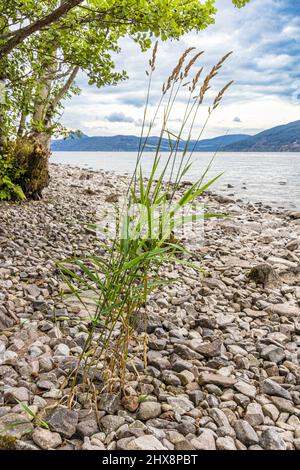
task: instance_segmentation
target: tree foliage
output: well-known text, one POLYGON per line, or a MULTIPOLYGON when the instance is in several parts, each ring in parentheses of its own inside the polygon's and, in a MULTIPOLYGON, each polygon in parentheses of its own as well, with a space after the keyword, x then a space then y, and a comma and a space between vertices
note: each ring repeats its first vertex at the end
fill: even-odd
MULTIPOLYGON (((150 47, 153 37, 177 39, 184 34, 192 30, 201 30, 214 22, 215 9, 215 0, 129 0, 40 0, 0 0, 0 78, 6 79, 8 94, 6 106, 7 116, 2 128, 13 133, 25 131, 25 121, 30 115, 32 129, 41 129, 41 125, 45 123, 51 131, 51 125, 62 100, 73 92, 79 92, 73 85, 79 69, 83 71, 89 76, 89 83, 100 87, 104 85, 114 85, 127 77, 125 71, 116 72, 111 54, 119 51, 119 39, 129 35, 144 50, 150 47), (36 106, 43 108, 37 111, 36 106)), ((231 0, 236 7, 243 7, 249 0, 231 0)))
MULTIPOLYGON (((200 31, 213 23, 216 11, 215 0, 38 0, 0 0, 0 81, 6 85, 6 97, 4 103, 0 101, 0 153, 3 152, 5 141, 26 136, 38 138, 39 143, 48 147, 51 135, 64 130, 59 123, 63 100, 80 91, 75 81, 79 71, 84 72, 88 76, 89 84, 99 87, 106 85, 115 85, 127 77, 126 72, 116 70, 112 55, 120 52, 120 38, 129 37, 139 45, 142 51, 147 50, 155 38, 176 40, 189 31, 200 31)), ((249 0, 232 0, 233 5, 240 8, 245 5, 249 0)))

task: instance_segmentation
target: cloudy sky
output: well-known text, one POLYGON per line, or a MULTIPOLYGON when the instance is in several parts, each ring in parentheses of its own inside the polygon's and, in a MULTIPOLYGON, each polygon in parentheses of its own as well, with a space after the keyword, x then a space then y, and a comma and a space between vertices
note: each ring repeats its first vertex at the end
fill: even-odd
MULTIPOLYGON (((253 0, 243 9, 235 9, 230 0, 217 0, 218 13, 216 17, 216 23, 204 31, 187 35, 175 42, 160 43, 151 101, 153 108, 159 97, 162 84, 176 63, 179 55, 188 47, 193 46, 206 52, 198 62, 198 66, 204 65, 207 71, 226 53, 232 50, 234 52, 215 81, 196 126, 200 128, 207 111, 207 107, 214 94, 230 79, 236 82, 227 93, 223 102, 211 118, 205 132, 205 137, 212 137, 227 133, 245 133, 254 134, 268 128, 300 119, 300 0, 253 0)), ((111 135, 122 134, 139 135, 147 84, 147 78, 145 74, 150 53, 141 53, 137 45, 128 39, 121 42, 122 51, 116 58, 117 69, 126 69, 130 78, 116 87, 107 87, 99 90, 87 85, 87 80, 82 74, 77 82, 82 88, 82 94, 67 102, 63 122, 68 128, 81 130, 88 135, 111 135)), ((183 95, 172 116, 172 130, 176 133, 185 101, 183 95)), ((158 123, 152 134, 157 134, 159 129, 158 123)))

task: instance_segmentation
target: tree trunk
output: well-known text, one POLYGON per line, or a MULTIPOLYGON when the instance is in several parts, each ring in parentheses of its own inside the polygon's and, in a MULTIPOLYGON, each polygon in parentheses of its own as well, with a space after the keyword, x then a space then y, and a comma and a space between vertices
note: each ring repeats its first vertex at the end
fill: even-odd
POLYGON ((50 135, 43 133, 39 133, 41 134, 36 134, 31 137, 33 144, 33 152, 29 157, 28 162, 27 181, 25 187, 25 193, 29 198, 38 199, 42 198, 42 190, 48 186, 50 178, 49 175, 50 140, 50 135))
POLYGON ((68 93, 79 71, 79 66, 74 66, 69 72, 64 83, 53 97, 53 83, 57 74, 57 46, 53 45, 52 58, 46 62, 42 74, 39 78, 38 85, 35 93, 32 120, 32 131, 29 137, 25 138, 22 137, 26 117, 25 113, 21 116, 19 128, 19 138, 17 139, 15 157, 20 167, 24 169, 24 177, 20 183, 25 195, 29 198, 39 199, 42 195, 42 190, 49 185, 49 164, 51 133, 51 127, 55 116, 55 112, 60 103, 68 93))
MULTIPOLYGON (((48 124, 45 120, 46 112, 48 108, 53 80, 57 71, 57 60, 56 55, 58 46, 54 45, 52 50, 51 57, 45 64, 43 73, 39 79, 39 83, 37 87, 34 102, 34 109, 32 119, 32 132, 27 139, 21 139, 19 140, 29 144, 30 152, 24 152, 24 159, 23 164, 26 168, 26 176, 22 185, 23 190, 28 198, 39 199, 42 197, 42 190, 49 185, 49 164, 51 133, 47 132, 48 124)), ((22 133, 22 119, 21 117, 20 130, 22 133)))

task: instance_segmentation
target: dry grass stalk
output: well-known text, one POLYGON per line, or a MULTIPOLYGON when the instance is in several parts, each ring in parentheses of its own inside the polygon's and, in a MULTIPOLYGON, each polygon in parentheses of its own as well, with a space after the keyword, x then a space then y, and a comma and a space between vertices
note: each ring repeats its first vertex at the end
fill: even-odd
POLYGON ((201 67, 197 72, 195 76, 192 81, 192 84, 190 88, 190 91, 193 93, 196 87, 202 73, 203 69, 203 67, 201 67))
POLYGON ((209 113, 210 113, 217 108, 222 100, 223 96, 226 91, 234 82, 233 80, 229 82, 228 82, 221 90, 216 97, 213 103, 212 107, 209 108, 209 113))
MULTIPOLYGON (((176 66, 173 70, 171 74, 168 78, 166 83, 163 86, 163 92, 164 94, 170 89, 172 82, 176 82, 178 79, 183 66, 185 60, 187 56, 191 51, 195 49, 194 47, 189 47, 191 48, 186 49, 179 59, 179 60, 176 66)), ((183 79, 183 74, 182 77, 183 79)))
POLYGON ((209 89, 210 87, 209 85, 211 80, 217 75, 219 70, 220 70, 224 63, 227 59, 232 53, 233 52, 229 52, 221 58, 221 60, 214 66, 213 67, 210 72, 206 77, 200 90, 199 95, 198 94, 200 104, 202 103, 205 95, 209 89))

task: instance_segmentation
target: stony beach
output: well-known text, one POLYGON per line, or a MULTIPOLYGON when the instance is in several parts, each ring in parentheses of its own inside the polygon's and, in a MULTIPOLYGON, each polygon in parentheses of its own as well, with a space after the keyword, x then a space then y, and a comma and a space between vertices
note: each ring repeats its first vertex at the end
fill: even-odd
POLYGON ((135 339, 131 346, 127 381, 123 397, 104 391, 96 401, 85 402, 81 393, 75 396, 72 409, 65 406, 71 392, 67 377, 71 368, 75 366, 85 341, 88 321, 86 312, 79 302, 64 295, 68 291, 55 262, 75 255, 85 256, 98 250, 94 231, 88 224, 94 223, 97 207, 107 205, 123 194, 128 179, 108 173, 51 165, 51 182, 42 200, 19 204, 1 203, 0 211, 0 446, 8 445, 5 436, 14 436, 10 443, 15 449, 112 450, 235 450, 259 449, 300 450, 300 213, 291 213, 207 193, 204 198, 211 212, 231 214, 231 218, 211 219, 206 222, 205 244, 188 246, 209 273, 204 277, 194 270, 183 266, 168 266, 165 276, 176 281, 151 295, 148 307, 148 366, 144 367, 142 343, 135 339), (31 417, 19 402, 28 405, 33 413, 31 417), (44 420, 50 429, 43 427, 36 417, 44 420))

